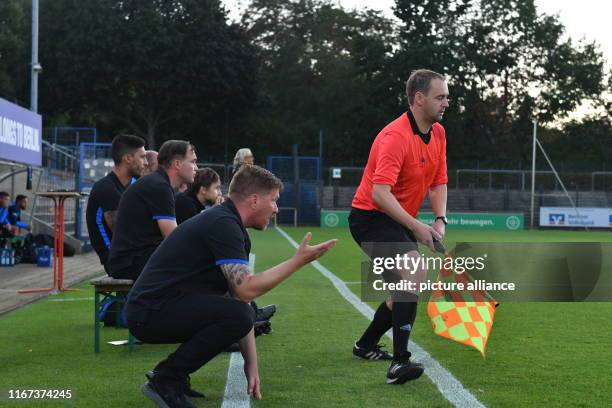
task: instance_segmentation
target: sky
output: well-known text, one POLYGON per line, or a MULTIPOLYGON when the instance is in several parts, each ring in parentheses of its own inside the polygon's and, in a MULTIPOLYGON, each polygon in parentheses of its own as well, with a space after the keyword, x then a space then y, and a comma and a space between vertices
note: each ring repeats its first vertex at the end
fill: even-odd
MULTIPOLYGON (((612 2, 605 0, 534 0, 539 13, 554 14, 558 15, 560 20, 565 26, 567 35, 576 41, 584 39, 589 42, 596 41, 599 45, 604 58, 606 71, 612 70, 612 23, 609 18, 612 14, 612 2)), ((395 4, 395 0, 334 0, 347 9, 368 7, 372 9, 381 10, 389 17, 394 17, 392 8, 395 4)), ((249 0, 222 0, 229 11, 230 19, 237 20, 249 0)), ((579 105, 577 109, 568 116, 564 121, 572 119, 579 119, 599 108, 587 102, 579 105)))
MULTIPOLYGON (((549 14, 558 14, 561 21, 565 26, 569 36, 576 40, 585 38, 589 41, 597 41, 600 45, 607 63, 607 68, 612 68, 612 24, 609 18, 612 14, 612 3, 605 0, 534 0, 539 12, 549 14)), ((392 8, 395 3, 394 0, 335 0, 347 9, 367 7, 384 11, 388 16, 392 16, 392 8)), ((241 8, 248 0, 222 0, 230 12, 230 18, 235 19, 239 16, 241 8)))

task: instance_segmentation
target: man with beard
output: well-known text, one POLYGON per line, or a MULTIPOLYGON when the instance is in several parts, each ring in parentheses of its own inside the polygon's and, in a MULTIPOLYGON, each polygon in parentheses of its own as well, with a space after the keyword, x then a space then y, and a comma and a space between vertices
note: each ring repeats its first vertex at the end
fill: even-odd
POLYGON ((247 228, 264 230, 278 210, 276 203, 282 188, 282 182, 270 172, 258 166, 245 166, 235 174, 229 188, 229 200, 201 213, 183 223, 164 241, 153 255, 130 292, 127 307, 128 324, 132 335, 148 343, 182 343, 175 352, 156 365, 147 383, 142 386, 142 392, 160 407, 193 408, 185 394, 189 389, 189 375, 198 370, 231 344, 238 341, 245 361, 244 370, 248 384, 248 393, 257 399, 261 399, 260 384, 253 328, 254 313, 248 302, 268 292, 299 269, 325 254, 337 241, 333 240, 310 246, 311 234, 307 234, 292 258, 263 272, 253 274, 248 261, 251 244, 247 228))
MULTIPOLYGON (((175 201, 177 224, 180 224, 198 214, 206 209, 223 202, 223 198, 220 187, 221 183, 220 177, 217 172, 210 168, 204 168, 196 170, 196 175, 193 183, 186 192, 177 194, 175 201)), ((271 323, 269 321, 276 311, 276 304, 269 305, 259 308, 255 301, 250 302, 255 314, 255 335, 268 334, 271 330, 271 323)), ((238 351, 240 346, 236 343, 229 347, 226 351, 238 351)))
POLYGON ((110 271, 109 275, 117 279, 136 279, 151 255, 159 245, 177 226, 175 213, 174 190, 182 183, 192 183, 197 168, 195 149, 188 141, 178 140, 168 140, 160 148, 158 158, 159 168, 154 172, 142 177, 128 188, 121 198, 108 262, 110 271))
POLYGON ((146 164, 144 139, 133 135, 122 134, 115 137, 112 142, 111 153, 114 163, 113 169, 104 177, 96 182, 93 186, 88 199, 86 213, 86 219, 91 245, 98 255, 101 263, 108 274, 107 262, 113 236, 114 226, 121 196, 125 190, 130 184, 133 178, 138 178, 143 174, 146 164))

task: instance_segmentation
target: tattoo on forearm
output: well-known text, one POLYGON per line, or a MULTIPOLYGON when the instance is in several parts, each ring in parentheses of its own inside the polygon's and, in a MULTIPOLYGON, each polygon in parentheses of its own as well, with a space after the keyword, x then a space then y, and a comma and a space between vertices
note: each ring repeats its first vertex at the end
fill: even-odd
POLYGON ((243 283, 251 273, 250 269, 248 265, 238 264, 226 264, 220 266, 222 271, 224 275, 227 280, 231 290, 232 290, 243 283))

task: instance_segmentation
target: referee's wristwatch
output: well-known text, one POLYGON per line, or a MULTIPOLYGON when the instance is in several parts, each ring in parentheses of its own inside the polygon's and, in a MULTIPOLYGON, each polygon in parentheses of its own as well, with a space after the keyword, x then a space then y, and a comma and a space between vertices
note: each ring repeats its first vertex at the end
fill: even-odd
POLYGON ((435 221, 439 220, 443 220, 442 221, 446 226, 448 223, 448 221, 446 216, 437 216, 435 219, 435 221))

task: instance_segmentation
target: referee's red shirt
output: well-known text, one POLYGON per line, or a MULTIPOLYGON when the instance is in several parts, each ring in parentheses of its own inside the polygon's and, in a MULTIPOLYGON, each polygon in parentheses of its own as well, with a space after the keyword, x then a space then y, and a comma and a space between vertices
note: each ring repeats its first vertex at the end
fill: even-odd
POLYGON ((431 127, 431 137, 427 145, 412 128, 407 114, 405 113, 384 128, 377 136, 373 143, 362 179, 352 202, 353 207, 364 210, 377 210, 382 211, 374 202, 372 198, 373 184, 390 185, 392 193, 404 209, 412 216, 416 217, 421 204, 430 188, 448 182, 446 159, 446 147, 445 130, 438 122, 431 127))

